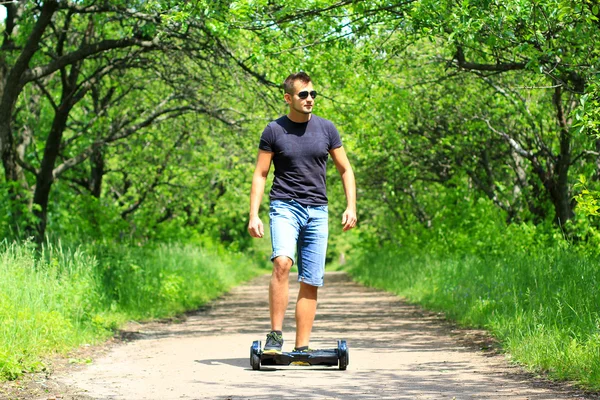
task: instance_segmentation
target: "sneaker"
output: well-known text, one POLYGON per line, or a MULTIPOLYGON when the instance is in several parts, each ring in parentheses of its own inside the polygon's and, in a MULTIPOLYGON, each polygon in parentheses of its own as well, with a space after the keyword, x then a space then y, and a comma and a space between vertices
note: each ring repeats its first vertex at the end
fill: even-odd
POLYGON ((293 352, 304 353, 311 353, 315 351, 314 349, 307 348, 299 349, 295 348, 294 347, 293 352))
POLYGON ((263 354, 282 354, 282 348, 284 340, 283 341, 283 336, 273 331, 267 335, 266 343, 265 344, 263 354))

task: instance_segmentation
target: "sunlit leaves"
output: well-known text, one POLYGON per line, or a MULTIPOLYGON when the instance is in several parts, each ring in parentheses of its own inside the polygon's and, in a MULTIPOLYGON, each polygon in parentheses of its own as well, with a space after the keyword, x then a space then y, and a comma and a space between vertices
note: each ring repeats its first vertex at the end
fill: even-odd
MULTIPOLYGON (((118 106, 97 116, 92 98, 85 98, 74 112, 64 138, 70 140, 89 122, 87 133, 61 151, 65 159, 88 147, 101 134, 140 110, 151 108, 174 91, 181 95, 170 106, 204 101, 214 109, 223 110, 237 124, 234 129, 203 115, 194 122, 188 117, 146 130, 107 151, 108 174, 106 184, 117 192, 127 183, 120 170, 130 170, 129 194, 121 198, 113 192, 104 198, 121 212, 142 194, 178 135, 187 130, 191 136, 173 154, 174 162, 165 167, 160 183, 130 220, 136 226, 163 218, 169 210, 174 213, 168 223, 188 223, 212 235, 243 243, 247 190, 258 138, 265 123, 287 111, 278 84, 291 72, 307 70, 320 94, 314 112, 332 120, 338 126, 359 179, 360 201, 372 229, 389 229, 390 213, 400 220, 413 221, 412 212, 434 216, 441 207, 458 207, 455 199, 480 196, 515 210, 523 220, 530 217, 527 205, 545 215, 548 197, 526 160, 515 158, 501 133, 505 133, 542 158, 541 165, 552 165, 560 148, 553 89, 564 84, 568 125, 572 122, 573 158, 592 149, 592 137, 600 123, 597 83, 599 49, 597 7, 592 1, 542 0, 425 0, 400 2, 388 0, 308 0, 300 3, 278 0, 127 1, 109 2, 114 8, 127 7, 127 13, 142 12, 157 18, 117 18, 114 12, 92 14, 98 39, 137 35, 145 39, 168 39, 171 51, 166 58, 117 51, 83 64, 86 77, 102 61, 121 57, 137 64, 130 71, 118 70, 102 81, 97 92, 99 99, 113 89, 115 96, 124 96, 118 106), (441 192, 462 188, 451 204, 441 192), (176 49, 193 49, 193 56, 183 57, 176 49), (488 70, 468 69, 468 65, 486 66, 488 70), (501 69, 511 63, 515 69, 501 69)), ((36 125, 36 152, 27 153, 26 160, 36 166, 53 110, 46 99, 40 107, 41 117, 29 114, 23 100, 16 121, 36 125)), ((73 37, 68 44, 70 50, 77 49, 88 22, 88 15, 77 15, 73 20, 73 37)), ((335 170, 330 170, 333 209, 344 201, 335 170)), ((589 157, 578 157, 574 174, 592 174, 594 166, 589 157)), ((58 101, 60 80, 52 78, 46 95, 58 101)), ((35 12, 24 20, 18 42, 22 43, 35 18, 35 12)), ((53 49, 47 46, 33 61, 49 62, 53 49)), ((78 179, 89 171, 83 168, 67 178, 78 179)), ((59 29, 65 19, 62 13, 54 22, 59 29)), ((82 6, 101 3, 91 1, 78 3, 82 6)))
POLYGON ((581 191, 573 198, 577 201, 577 210, 581 212, 586 215, 593 216, 597 217, 600 216, 600 192, 596 191, 590 191, 588 187, 588 181, 582 174, 579 178, 578 182, 575 186, 576 190, 577 189, 581 191))

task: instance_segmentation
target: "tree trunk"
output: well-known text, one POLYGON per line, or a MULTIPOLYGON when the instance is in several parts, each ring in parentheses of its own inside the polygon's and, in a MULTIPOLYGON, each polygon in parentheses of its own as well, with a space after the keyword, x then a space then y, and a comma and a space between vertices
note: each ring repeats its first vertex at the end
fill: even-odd
POLYGON ((562 226, 567 221, 574 217, 572 198, 568 181, 568 175, 571 162, 571 139, 569 123, 563 109, 562 98, 562 87, 556 87, 553 100, 557 113, 556 115, 560 129, 559 137, 560 151, 554 170, 555 181, 550 193, 555 209, 557 222, 562 226))
POLYGON ((14 138, 12 132, 11 125, 9 120, 2 120, 0 123, 0 135, 4 138, 0 143, 1 147, 2 159, 6 181, 10 182, 17 181, 19 176, 19 168, 16 157, 16 151, 14 143, 14 138))
POLYGON ((39 218, 36 224, 35 235, 36 240, 39 244, 43 241, 46 229, 48 205, 49 196, 52 184, 54 181, 53 170, 58 156, 63 134, 69 114, 70 108, 67 104, 57 108, 54 120, 45 145, 43 158, 41 163, 40 170, 37 176, 33 202, 38 207, 34 207, 34 214, 39 218))
MULTIPOLYGON (((597 156, 596 159, 596 172, 594 176, 594 178, 596 181, 600 181, 600 156, 597 156)), ((597 151, 600 155, 600 139, 597 139, 595 145, 596 153, 597 151)))
MULTIPOLYGON (((13 65, 9 66, 0 54, 0 155, 4 169, 5 178, 7 182, 23 182, 24 174, 18 162, 18 155, 11 125, 14 108, 23 87, 21 80, 22 76, 29 67, 30 60, 38 49, 38 45, 58 6, 56 1, 49 0, 44 2, 39 16, 19 55, 13 65)), ((16 184, 9 188, 14 211, 11 222, 16 231, 19 231, 20 214, 22 209, 24 197, 16 184)), ((4 33, 3 47, 10 46, 13 27, 14 8, 7 14, 8 22, 12 25, 4 33)))
POLYGON ((96 147, 93 151, 92 155, 90 157, 91 168, 90 183, 89 182, 91 194, 97 199, 101 198, 102 184, 103 176, 105 172, 105 165, 103 153, 101 147, 96 147))
POLYGON ((8 196, 11 212, 9 223, 14 232, 20 232, 23 228, 27 229, 27 227, 21 227, 22 215, 26 212, 28 205, 28 197, 25 192, 26 184, 23 184, 23 172, 17 162, 17 154, 14 142, 14 138, 11 131, 11 126, 9 121, 0 121, 0 136, 4 135, 4 140, 0 140, 0 152, 4 169, 4 173, 6 182, 11 183, 8 187, 8 196))

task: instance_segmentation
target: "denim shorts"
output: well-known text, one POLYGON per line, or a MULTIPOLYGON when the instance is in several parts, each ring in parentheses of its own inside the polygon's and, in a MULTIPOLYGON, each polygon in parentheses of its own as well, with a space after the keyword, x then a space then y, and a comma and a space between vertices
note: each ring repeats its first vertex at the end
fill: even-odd
POLYGON ((294 264, 297 259, 298 281, 313 286, 323 286, 323 282, 328 236, 328 205, 316 206, 304 206, 293 200, 271 200, 269 214, 272 246, 273 250, 271 260, 283 255, 291 259, 294 264))

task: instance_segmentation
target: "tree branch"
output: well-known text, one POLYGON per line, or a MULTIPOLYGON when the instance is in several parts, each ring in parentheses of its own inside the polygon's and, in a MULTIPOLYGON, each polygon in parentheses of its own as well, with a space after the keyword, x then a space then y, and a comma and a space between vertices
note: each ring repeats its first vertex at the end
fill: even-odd
POLYGON ((457 67, 468 70, 488 71, 497 72, 504 72, 514 70, 520 70, 525 69, 526 63, 507 63, 487 64, 483 64, 468 62, 465 59, 463 50, 461 46, 459 46, 455 55, 453 61, 456 61, 457 67))
POLYGON ((39 171, 34 167, 30 164, 25 161, 19 157, 15 157, 17 164, 20 166, 24 169, 32 173, 37 175, 39 171))
POLYGON ((80 14, 114 13, 131 17, 139 20, 143 20, 156 23, 160 23, 161 19, 160 15, 153 15, 140 12, 130 8, 121 8, 116 6, 112 6, 109 2, 105 2, 101 5, 95 5, 93 4, 85 6, 78 5, 75 3, 69 1, 60 4, 59 9, 66 9, 73 13, 80 14))
MULTIPOLYGON (((112 133, 107 137, 96 141, 89 146, 79 154, 65 161, 53 170, 53 177, 56 179, 66 171, 88 159, 95 149, 105 145, 125 138, 150 125, 162 122, 169 119, 175 118, 189 111, 203 112, 207 110, 199 110, 191 106, 184 106, 182 107, 168 108, 155 112, 143 121, 128 128, 123 130, 120 134, 112 133)), ((121 124, 118 130, 124 127, 121 124)))
POLYGON ((190 111, 198 111, 192 106, 184 106, 180 107, 174 107, 165 109, 152 113, 147 119, 124 130, 120 134, 112 133, 105 141, 107 144, 127 137, 140 130, 154 123, 159 123, 165 120, 179 116, 190 111))
POLYGON ((31 33, 28 38, 24 47, 10 71, 6 80, 6 84, 1 101, 0 106, 4 111, 0 113, 0 118, 9 118, 16 100, 18 89, 22 83, 22 76, 27 73, 27 69, 30 61, 33 56, 38 49, 39 42, 46 28, 51 21, 58 5, 56 1, 44 1, 41 12, 31 33))
POLYGON ((600 152, 596 151, 588 150, 584 150, 586 151, 583 151, 575 157, 573 159, 571 163, 569 164, 571 165, 575 164, 580 158, 585 157, 591 156, 598 157, 600 156, 600 152))
POLYGON ((50 104, 56 113, 58 106, 54 100, 51 93, 49 92, 39 79, 34 80, 35 84, 38 88, 39 88, 48 100, 50 104))
MULTIPOLYGON (((362 0, 344 0, 336 2, 332 5, 318 9, 311 9, 299 11, 299 9, 292 14, 285 15, 278 19, 271 21, 267 24, 262 23, 258 26, 243 26, 240 28, 247 30, 252 30, 254 31, 267 29, 280 24, 297 20, 316 15, 348 5, 354 3, 361 1, 362 0)), ((254 21, 255 23, 259 21, 254 21)))
POLYGON ((147 197, 152 190, 157 187, 164 172, 168 164, 171 157, 173 151, 179 147, 181 143, 189 134, 188 132, 183 132, 169 150, 165 156, 162 163, 157 170, 155 175, 153 181, 140 196, 137 201, 121 213, 121 217, 124 218, 128 215, 136 211, 140 207, 147 197))
POLYGON ((85 123, 81 123, 76 121, 75 125, 81 126, 77 133, 68 139, 64 141, 61 145, 61 150, 64 150, 78 139, 84 135, 89 132, 94 123, 104 116, 110 107, 118 103, 128 95, 132 91, 134 87, 129 87, 122 93, 116 98, 111 101, 105 96, 101 102, 101 108, 94 109, 94 114, 93 118, 89 121, 85 123))
POLYGON ((474 70, 473 73, 482 79, 482 80, 512 103, 515 107, 523 109, 528 118, 530 126, 533 130, 537 143, 542 149, 546 155, 555 160, 555 156, 539 134, 537 128, 535 119, 528 108, 525 100, 518 94, 511 90, 511 93, 517 96, 521 103, 520 103, 509 94, 507 90, 501 87, 488 77, 474 70))
POLYGON ((488 125, 489 129, 500 136, 507 141, 512 148, 520 155, 528 159, 532 159, 533 155, 530 151, 525 150, 518 142, 509 135, 504 132, 498 130, 493 127, 488 119, 477 117, 479 119, 484 121, 488 125))
POLYGON ((478 188, 483 191, 490 200, 498 207, 507 212, 512 213, 512 211, 510 207, 502 203, 499 199, 494 189, 488 185, 484 184, 474 172, 470 170, 465 170, 469 176, 473 181, 478 188))
POLYGON ((110 50, 135 46, 139 46, 150 50, 158 48, 159 41, 157 37, 151 41, 140 40, 133 38, 126 38, 115 40, 105 40, 100 42, 82 46, 79 49, 60 57, 46 65, 27 70, 21 77, 21 85, 28 82, 50 74, 65 66, 69 65, 82 60, 92 55, 104 52, 110 50))
POLYGON ((105 76, 115 69, 116 66, 113 64, 109 64, 97 69, 96 69, 92 75, 88 78, 81 82, 75 90, 71 93, 71 97, 69 100, 74 104, 83 98, 87 92, 105 76))
POLYGON ((13 3, 5 3, 4 6, 6 10, 5 28, 3 34, 3 42, 1 48, 3 50, 13 49, 14 43, 11 37, 16 26, 15 21, 17 17, 17 6, 13 3))

